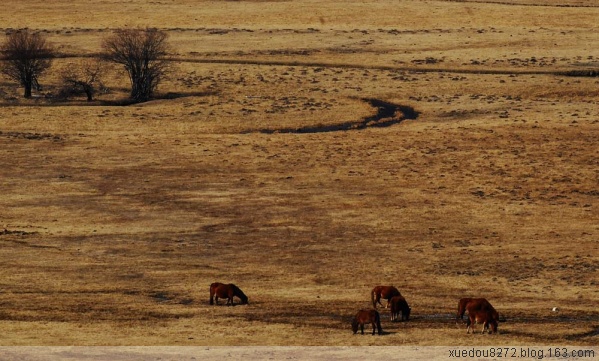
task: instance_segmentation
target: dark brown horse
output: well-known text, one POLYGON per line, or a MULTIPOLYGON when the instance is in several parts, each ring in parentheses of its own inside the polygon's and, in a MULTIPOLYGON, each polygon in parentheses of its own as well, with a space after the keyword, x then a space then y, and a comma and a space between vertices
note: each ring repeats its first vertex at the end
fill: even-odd
POLYGON ((470 328, 474 334, 474 324, 478 323, 482 323, 483 327, 482 332, 483 333, 487 330, 491 333, 497 333, 499 318, 499 314, 486 299, 474 299, 467 303, 465 307, 468 313, 467 328, 467 333, 470 333, 470 328))
POLYGON ((381 335, 383 331, 381 326, 380 319, 380 315, 378 311, 374 310, 360 310, 356 315, 352 321, 352 330, 355 335, 360 327, 361 331, 361 334, 364 335, 364 325, 368 323, 372 324, 373 332, 372 330, 372 335, 375 335, 375 331, 378 330, 378 334, 381 335))
POLYGON ((380 302, 381 298, 388 300, 385 308, 388 308, 390 299, 395 296, 401 296, 399 290, 393 286, 377 286, 372 289, 371 294, 371 298, 373 306, 376 310, 377 303, 382 306, 382 303, 380 302))
POLYGON ((396 321, 399 319, 399 315, 401 312, 401 321, 408 320, 411 310, 407 302, 403 296, 395 296, 390 299, 391 315, 391 321, 396 321))
POLYGON ((215 302, 218 306, 218 298, 227 298, 227 304, 225 305, 234 306, 233 297, 237 297, 241 300, 241 304, 248 304, 248 298, 236 285, 232 284, 226 284, 215 282, 210 285, 210 303, 212 306, 215 302))

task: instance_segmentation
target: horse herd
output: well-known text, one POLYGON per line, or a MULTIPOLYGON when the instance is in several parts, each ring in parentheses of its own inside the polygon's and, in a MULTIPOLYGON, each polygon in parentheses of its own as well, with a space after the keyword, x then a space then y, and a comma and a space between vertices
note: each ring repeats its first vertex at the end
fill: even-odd
MULTIPOLYGON (((360 330, 362 335, 366 324, 372 324, 372 335, 376 335, 377 330, 379 335, 383 333, 380 314, 376 309, 378 305, 382 306, 381 299, 387 300, 386 308, 390 308, 390 314, 391 321, 397 321, 401 317, 401 321, 408 321, 411 309, 405 299, 396 287, 392 286, 375 286, 371 292, 371 298, 373 309, 363 309, 357 312, 352 321, 352 328, 354 335, 360 330)), ((467 333, 474 332, 474 324, 482 324, 482 332, 497 333, 499 318, 499 314, 489 302, 484 298, 461 298, 458 303, 458 308, 456 316, 456 323, 463 318, 466 312, 468 313, 467 326, 467 333)), ((240 304, 249 304, 248 298, 239 287, 233 284, 227 284, 216 282, 210 285, 210 305, 218 304, 219 298, 226 299, 226 305, 233 306, 234 304, 233 298, 236 297, 240 299, 240 304)))

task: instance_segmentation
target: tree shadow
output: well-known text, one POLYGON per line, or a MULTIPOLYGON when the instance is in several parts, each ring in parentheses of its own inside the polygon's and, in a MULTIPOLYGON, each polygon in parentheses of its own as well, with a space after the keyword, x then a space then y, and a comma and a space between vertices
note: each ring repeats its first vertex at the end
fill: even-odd
POLYGON ((140 102, 130 98, 117 99, 113 100, 97 100, 94 105, 113 106, 126 106, 144 104, 159 100, 171 100, 190 97, 201 97, 215 95, 218 93, 212 92, 169 92, 162 94, 157 94, 148 100, 144 102, 140 102))

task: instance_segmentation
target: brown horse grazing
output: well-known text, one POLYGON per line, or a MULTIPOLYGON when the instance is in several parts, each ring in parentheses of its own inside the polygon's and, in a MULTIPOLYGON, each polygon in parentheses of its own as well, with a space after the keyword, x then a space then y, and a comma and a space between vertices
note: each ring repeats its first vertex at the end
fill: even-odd
POLYGON ((390 299, 395 296, 401 296, 399 290, 393 286, 377 286, 372 289, 371 294, 371 298, 373 306, 376 310, 377 303, 382 306, 382 304, 380 301, 381 298, 388 300, 385 308, 388 308, 390 299))
POLYGON ((474 324, 479 323, 483 324, 482 334, 487 330, 491 333, 497 333, 499 318, 499 314, 487 300, 483 298, 484 299, 474 299, 466 304, 465 309, 468 313, 467 328, 467 333, 470 333, 470 328, 474 334, 474 324))
POLYGON ((352 330, 355 335, 360 327, 361 331, 361 334, 364 335, 364 325, 367 323, 371 323, 373 328, 372 335, 375 335, 375 331, 378 330, 378 334, 381 335, 383 331, 381 326, 380 319, 380 315, 378 311, 374 310, 360 310, 356 315, 352 321, 352 330))
POLYGON ((408 320, 411 310, 407 302, 403 296, 395 296, 390 299, 391 313, 391 321, 397 321, 399 318, 400 311, 401 313, 401 321, 408 320))
POLYGON ((232 284, 226 284, 215 282, 210 285, 210 303, 212 306, 215 302, 218 306, 218 298, 227 298, 227 304, 225 305, 234 306, 233 297, 237 297, 241 300, 241 304, 248 304, 248 298, 236 285, 232 284))
POLYGON ((471 328, 474 335, 474 324, 478 323, 482 323, 483 325, 482 333, 484 334, 486 329, 489 333, 489 334, 498 332, 498 313, 495 311, 485 310, 476 310, 469 313, 469 318, 467 322, 468 327, 466 332, 469 333, 471 328))

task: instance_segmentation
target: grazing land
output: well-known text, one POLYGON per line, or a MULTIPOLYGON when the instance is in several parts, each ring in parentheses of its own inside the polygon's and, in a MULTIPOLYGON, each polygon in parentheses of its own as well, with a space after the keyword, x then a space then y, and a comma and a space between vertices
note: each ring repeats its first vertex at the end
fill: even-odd
POLYGON ((60 52, 49 73, 39 81, 44 88, 34 99, 21 99, 22 89, 0 77, 0 321, 2 345, 593 345, 599 344, 599 77, 599 44, 596 0, 415 1, 211 1, 183 0, 76 1, 5 0, 0 18, 4 33, 24 27, 44 33, 60 52), (151 102, 122 106, 129 86, 123 70, 110 66, 103 77, 109 91, 88 104, 83 97, 61 101, 44 97, 59 88, 58 72, 100 52, 102 39, 113 30, 126 27, 157 27, 170 35, 172 71, 151 102), (412 308, 409 322, 390 322, 388 310, 381 309, 383 336, 352 335, 350 322, 357 310, 370 307, 370 289, 379 284, 395 284, 412 308), (499 335, 470 335, 453 318, 460 297, 486 297, 500 313, 499 335), (209 285, 216 281, 237 284, 249 297, 249 306, 209 306, 209 285))

